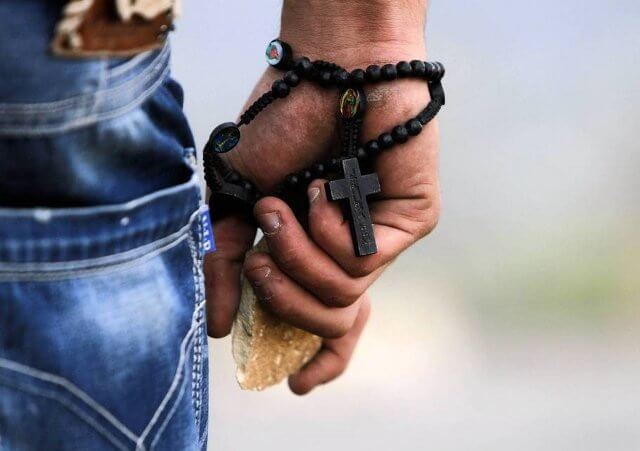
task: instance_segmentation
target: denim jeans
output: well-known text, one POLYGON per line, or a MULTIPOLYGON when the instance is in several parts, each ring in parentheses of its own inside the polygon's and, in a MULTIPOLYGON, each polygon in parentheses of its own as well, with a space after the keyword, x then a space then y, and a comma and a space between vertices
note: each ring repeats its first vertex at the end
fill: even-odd
POLYGON ((50 56, 47 45, 63 2, 52 0, 3 0, 0 4, 0 254, 0 451, 206 450, 208 407, 208 363, 202 266, 204 222, 193 140, 182 110, 182 90, 169 76, 169 47, 127 59, 62 60, 50 56))

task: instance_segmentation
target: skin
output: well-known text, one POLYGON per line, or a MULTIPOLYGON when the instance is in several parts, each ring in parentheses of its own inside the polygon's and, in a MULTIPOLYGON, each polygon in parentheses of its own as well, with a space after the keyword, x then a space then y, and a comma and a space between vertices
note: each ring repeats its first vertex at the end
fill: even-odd
MULTIPOLYGON (((229 217, 214 224, 218 251, 206 257, 205 266, 207 288, 209 333, 214 337, 225 337, 230 331, 240 298, 240 274, 244 272, 264 306, 288 323, 324 337, 322 351, 298 373, 290 377, 289 386, 294 393, 303 395, 319 385, 331 381, 344 372, 369 316, 370 304, 366 291, 399 254, 432 231, 437 224, 440 208, 438 173, 439 140, 437 122, 432 120, 419 136, 380 155, 375 163, 383 190, 380 199, 369 204, 379 253, 365 257, 355 257, 348 225, 343 219, 338 203, 328 202, 323 187, 324 180, 315 180, 308 189, 310 205, 308 230, 303 229, 287 205, 276 197, 266 197, 255 206, 254 214, 268 241, 270 254, 256 253, 245 260, 245 252, 253 245, 256 229, 236 217, 229 217)), ((349 70, 374 64, 394 63, 401 60, 426 59, 424 34, 426 0, 289 0, 284 2, 280 37, 293 45, 296 55, 335 61, 349 70)), ((242 144, 228 155, 228 163, 267 193, 287 175, 333 155, 339 147, 336 116, 337 94, 303 82, 286 100, 276 102, 248 127, 243 128, 242 144)), ((369 140, 414 116, 427 104, 429 97, 426 83, 415 80, 403 80, 367 89, 368 105, 362 139, 369 140)), ((247 105, 268 89, 281 73, 269 67, 262 76, 248 100, 247 105)))

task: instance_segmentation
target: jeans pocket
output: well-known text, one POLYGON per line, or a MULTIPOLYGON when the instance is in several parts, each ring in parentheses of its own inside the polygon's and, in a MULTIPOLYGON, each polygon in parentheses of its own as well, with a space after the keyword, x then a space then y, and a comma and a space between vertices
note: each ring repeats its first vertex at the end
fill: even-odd
POLYGON ((45 450, 50 451, 127 449, 132 450, 198 450, 206 421, 206 340, 199 203, 199 188, 195 177, 191 182, 121 205, 81 209, 0 211, 0 333, 0 434, 3 451, 45 450))

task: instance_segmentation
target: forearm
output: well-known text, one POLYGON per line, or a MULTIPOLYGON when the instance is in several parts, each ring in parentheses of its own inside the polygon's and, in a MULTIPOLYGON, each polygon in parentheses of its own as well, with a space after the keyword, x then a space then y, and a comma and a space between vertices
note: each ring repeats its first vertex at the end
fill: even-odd
POLYGON ((283 5, 280 37, 293 45, 300 54, 304 54, 312 58, 324 58, 345 64, 377 62, 402 58, 423 58, 425 53, 424 33, 426 12, 426 0, 285 0, 283 5))

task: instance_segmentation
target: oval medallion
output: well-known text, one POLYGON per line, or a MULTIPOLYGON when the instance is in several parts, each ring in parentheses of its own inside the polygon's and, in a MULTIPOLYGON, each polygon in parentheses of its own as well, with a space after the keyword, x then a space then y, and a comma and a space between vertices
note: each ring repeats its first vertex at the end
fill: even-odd
POLYGON ((233 149, 238 143, 240 139, 240 131, 238 127, 235 123, 229 122, 220 125, 213 130, 210 136, 210 142, 213 148, 216 153, 225 153, 233 149))
POLYGON ((283 46, 281 42, 277 39, 270 42, 266 49, 265 53, 267 61, 271 66, 276 66, 282 61, 284 53, 283 46))
POLYGON ((359 89, 349 88, 344 91, 340 101, 340 114, 345 119, 352 119, 360 115, 364 108, 364 98, 363 94, 359 89))

